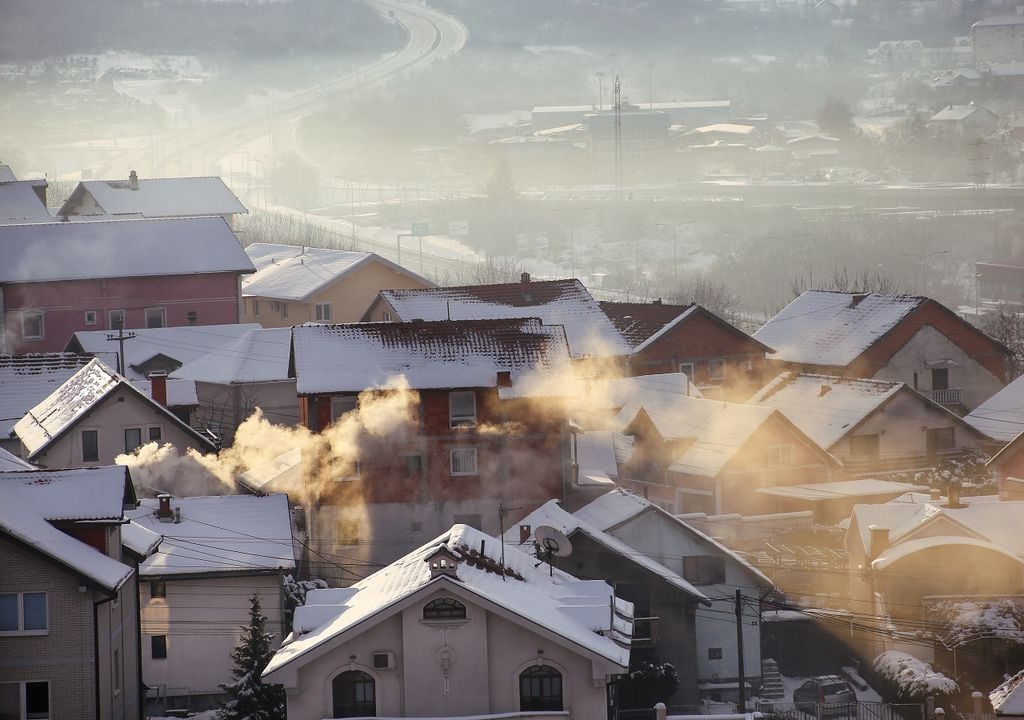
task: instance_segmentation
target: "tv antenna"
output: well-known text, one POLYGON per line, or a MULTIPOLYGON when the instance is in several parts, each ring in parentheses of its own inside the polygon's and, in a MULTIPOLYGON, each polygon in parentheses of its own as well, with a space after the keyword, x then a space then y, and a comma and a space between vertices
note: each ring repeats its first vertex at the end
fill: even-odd
POLYGON ((535 531, 534 536, 537 548, 537 556, 539 560, 535 567, 545 562, 549 564, 549 574, 553 575, 552 557, 566 557, 572 554, 572 544, 568 537, 561 531, 551 526, 539 526, 535 531))

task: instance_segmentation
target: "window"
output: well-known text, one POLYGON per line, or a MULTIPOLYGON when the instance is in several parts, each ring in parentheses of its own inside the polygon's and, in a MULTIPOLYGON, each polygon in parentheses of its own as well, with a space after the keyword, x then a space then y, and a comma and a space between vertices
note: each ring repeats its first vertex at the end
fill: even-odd
POLYGON ((198 316, 196 311, 190 310, 187 314, 187 320, 189 326, 195 326, 197 323, 198 316))
POLYGON ((257 318, 260 314, 260 304, 258 299, 254 299, 252 302, 253 311, 253 315, 257 318))
POLYGON ((23 593, 8 593, 0 594, 0 634, 47 634, 47 600, 45 592, 25 592, 23 593))
POLYGON ((685 579, 696 585, 720 584, 725 582, 725 564, 723 558, 715 556, 689 556, 683 558, 683 574, 685 579))
POLYGON ((477 448, 452 448, 450 451, 450 463, 451 475, 475 475, 478 473, 477 466, 477 448))
POLYGON ((49 703, 49 684, 45 681, 33 682, 0 682, 0 720, 44 720, 50 718, 49 703))
POLYGON ((708 648, 708 660, 721 660, 723 657, 723 653, 722 648, 708 648))
POLYGON ((449 393, 449 408, 450 428, 469 427, 476 427, 476 395, 474 391, 454 391, 449 393))
POLYGON ((286 303, 281 303, 281 314, 282 318, 287 319, 288 317, 288 304, 286 303))
POLYGON ((946 428, 931 428, 926 431, 926 447, 929 460, 934 462, 938 453, 945 450, 953 449, 955 446, 955 430, 951 427, 946 428))
POLYGON ((712 359, 708 361, 709 375, 710 379, 715 380, 723 380, 726 376, 726 363, 725 359, 720 358, 716 359, 712 359))
POLYGON ((466 619, 466 609, 464 605, 457 600, 448 598, 441 598, 428 602, 423 609, 423 620, 443 620, 466 619))
POLYGON ((694 380, 694 371, 695 373, 694 363, 691 362, 679 363, 679 372, 684 373, 690 380, 692 383, 694 380))
POLYGON ((949 389, 949 373, 948 368, 933 368, 931 371, 931 390, 944 390, 949 389))
POLYGON ((536 665, 524 670, 520 675, 520 712, 543 711, 563 711, 562 688, 562 676, 557 670, 549 666, 536 665))
POLYGON ((166 310, 163 308, 147 308, 145 311, 145 328, 162 328, 166 326, 166 310))
POLYGON ((878 461, 880 455, 879 444, 880 435, 876 434, 869 435, 853 436, 850 439, 850 451, 851 455, 854 459, 878 461))
POLYGON ((98 430, 81 430, 82 458, 83 462, 99 462, 98 435, 98 430))
POLYGON ((21 313, 22 331, 22 338, 27 340, 32 339, 44 339, 44 316, 43 312, 37 311, 25 311, 21 313))
POLYGON ((158 426, 148 428, 148 440, 151 442, 160 442, 162 438, 162 429, 158 426))
POLYGON ((84 324, 88 326, 93 326, 97 324, 97 311, 84 311, 84 324))
POLYGON ((466 525, 475 529, 482 531, 482 516, 478 512, 473 514, 457 514, 453 516, 453 524, 459 524, 466 525))
POLYGON ((406 457, 407 470, 410 475, 414 474, 418 474, 422 472, 422 455, 411 455, 406 457))
POLYGON ((393 319, 392 318, 391 314, 388 312, 383 312, 382 314, 382 318, 384 322, 389 322, 393 319))
POLYGON ((142 428, 128 428, 124 430, 125 444, 125 453, 128 454, 133 452, 142 445, 142 428))
POLYGON ((357 408, 357 396, 353 395, 349 396, 344 396, 332 397, 330 401, 331 405, 331 422, 335 422, 348 413, 357 408))
POLYGON ((332 682, 333 718, 376 716, 375 693, 375 682, 372 676, 362 671, 351 670, 342 673, 335 677, 332 682))
POLYGON ((783 444, 770 445, 767 447, 768 463, 776 465, 794 465, 794 446, 790 443, 783 444))
POLYGON ((166 598, 166 585, 164 580, 153 580, 149 582, 150 597, 151 599, 166 598))
POLYGON ((124 328, 125 320, 125 311, 122 309, 108 311, 108 328, 115 330, 124 328))
POLYGON ((332 307, 331 303, 317 303, 315 306, 315 320, 318 322, 330 322, 332 318, 332 307))
POLYGON ((151 637, 151 659, 167 659, 167 635, 155 635, 151 637))

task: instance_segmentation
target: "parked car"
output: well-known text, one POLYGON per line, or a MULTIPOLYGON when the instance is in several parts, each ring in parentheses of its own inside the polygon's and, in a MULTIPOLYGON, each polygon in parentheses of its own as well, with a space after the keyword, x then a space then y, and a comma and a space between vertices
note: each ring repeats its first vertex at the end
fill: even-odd
POLYGON ((856 694, 852 686, 846 681, 835 675, 825 675, 809 679, 793 692, 793 701, 797 709, 811 713, 817 713, 817 706, 822 705, 822 715, 839 715, 856 714, 856 710, 850 708, 858 703, 856 694))

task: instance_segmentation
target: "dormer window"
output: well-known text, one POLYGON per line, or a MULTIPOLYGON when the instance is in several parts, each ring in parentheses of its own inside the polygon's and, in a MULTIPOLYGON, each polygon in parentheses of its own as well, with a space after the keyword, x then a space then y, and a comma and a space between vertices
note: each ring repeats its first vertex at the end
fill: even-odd
POLYGON ((449 598, 441 598, 430 601, 423 608, 423 620, 457 620, 466 619, 466 606, 457 600, 449 598))

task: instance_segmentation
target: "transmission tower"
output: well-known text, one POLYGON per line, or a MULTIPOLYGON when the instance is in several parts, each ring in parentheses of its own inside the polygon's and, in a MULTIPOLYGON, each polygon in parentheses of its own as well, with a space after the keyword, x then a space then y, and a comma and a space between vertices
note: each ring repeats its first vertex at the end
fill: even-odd
POLYGON ((620 78, 616 74, 614 85, 614 143, 615 147, 614 168, 616 192, 616 198, 617 202, 621 202, 622 198, 623 178, 622 147, 622 119, 621 115, 622 109, 620 78))

